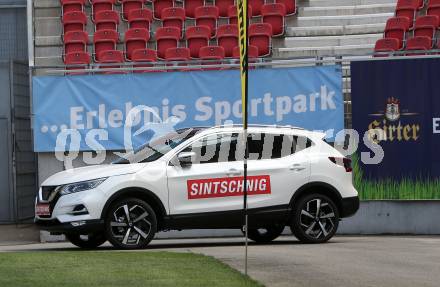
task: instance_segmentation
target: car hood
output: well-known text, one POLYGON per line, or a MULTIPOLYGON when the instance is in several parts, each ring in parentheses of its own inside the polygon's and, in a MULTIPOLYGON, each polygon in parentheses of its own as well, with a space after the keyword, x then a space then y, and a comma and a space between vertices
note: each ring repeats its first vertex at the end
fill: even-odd
POLYGON ((145 166, 145 164, 139 163, 137 164, 114 164, 98 165, 76 168, 60 172, 57 173, 51 176, 43 182, 42 186, 53 186, 66 184, 90 180, 107 177, 129 174, 135 173, 145 166))

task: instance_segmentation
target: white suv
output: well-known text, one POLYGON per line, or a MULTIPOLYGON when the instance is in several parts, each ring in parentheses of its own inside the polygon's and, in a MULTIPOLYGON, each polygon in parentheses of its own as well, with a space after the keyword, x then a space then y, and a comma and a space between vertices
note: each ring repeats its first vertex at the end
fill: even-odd
MULTIPOLYGON (((244 149, 242 128, 237 125, 209 128, 192 128, 182 129, 157 139, 111 164, 78 168, 57 173, 42 183, 36 202, 36 222, 42 229, 57 234, 63 234, 75 245, 85 248, 94 248, 109 240, 115 247, 126 249, 145 248, 158 231, 192 229, 235 228, 240 229, 243 225, 243 165, 244 149)), ((251 126, 248 130, 248 190, 249 238, 259 243, 269 242, 278 237, 286 226, 290 226, 293 233, 301 242, 320 243, 329 240, 336 232, 340 218, 352 216, 359 207, 358 194, 352 184, 351 162, 323 140, 324 134, 290 127, 264 126, 251 126)))

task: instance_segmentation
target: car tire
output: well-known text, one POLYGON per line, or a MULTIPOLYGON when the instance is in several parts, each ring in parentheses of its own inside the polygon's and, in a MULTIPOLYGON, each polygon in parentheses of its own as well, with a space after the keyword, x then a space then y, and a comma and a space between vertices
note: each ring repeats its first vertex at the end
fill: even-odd
POLYGON ((253 228, 248 230, 248 239, 255 241, 257 243, 262 244, 269 243, 275 239, 280 236, 284 229, 284 225, 274 225, 274 226, 255 229, 253 228))
POLYGON ((66 239, 76 246, 85 249, 94 249, 100 246, 106 242, 107 240, 104 234, 102 233, 94 233, 92 234, 85 235, 75 234, 66 234, 66 239))
POLYGON ((339 212, 337 207, 333 200, 322 194, 315 193, 301 197, 294 205, 293 210, 293 214, 290 221, 290 228, 295 237, 304 243, 322 243, 326 242, 333 237, 337 230, 339 222, 339 212))
POLYGON ((155 213, 151 206, 142 200, 135 198, 126 198, 118 201, 111 205, 107 213, 105 220, 105 227, 106 237, 113 246, 119 249, 145 249, 154 237, 157 230, 157 218, 155 213))

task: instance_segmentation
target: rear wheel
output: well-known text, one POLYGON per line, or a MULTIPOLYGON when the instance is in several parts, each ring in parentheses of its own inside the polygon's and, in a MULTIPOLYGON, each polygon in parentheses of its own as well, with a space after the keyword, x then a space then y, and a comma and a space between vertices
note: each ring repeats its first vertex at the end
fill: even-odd
POLYGON ((284 229, 284 225, 274 225, 274 226, 255 229, 249 229, 248 232, 248 238, 258 243, 268 243, 279 237, 284 229))
POLYGON ((72 234, 67 234, 65 235, 68 241, 69 241, 74 245, 81 248, 86 249, 92 249, 96 248, 100 246, 107 241, 106 236, 102 233, 95 233, 86 235, 72 234))
POLYGON ((334 202, 327 196, 319 194, 311 194, 300 198, 294 206, 294 213, 291 220, 290 226, 293 233, 301 242, 308 243, 322 243, 327 241, 334 236, 337 230, 339 222, 339 212, 334 202))
POLYGON ((109 208, 105 222, 106 234, 107 238, 114 247, 124 249, 141 249, 146 247, 153 238, 157 230, 157 219, 154 210, 145 202, 139 199, 133 198, 129 198, 118 201, 109 208))

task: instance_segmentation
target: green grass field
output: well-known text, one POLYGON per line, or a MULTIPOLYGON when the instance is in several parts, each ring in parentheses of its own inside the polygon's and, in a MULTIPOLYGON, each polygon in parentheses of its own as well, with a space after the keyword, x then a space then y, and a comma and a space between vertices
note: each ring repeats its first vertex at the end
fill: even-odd
POLYGON ((358 191, 361 200, 372 200, 395 199, 407 200, 440 199, 440 179, 434 180, 422 179, 414 180, 406 179, 399 181, 387 180, 373 181, 364 178, 362 170, 359 164, 357 156, 352 156, 352 162, 354 175, 354 179, 353 181, 354 185, 358 191))
POLYGON ((0 287, 19 287, 23 286, 36 287, 42 286, 47 287, 56 286, 71 287, 108 286, 196 286, 263 286, 212 257, 188 253, 152 252, 93 252, 79 251, 75 252, 58 251, 54 252, 26 252, 0 253, 0 287))

